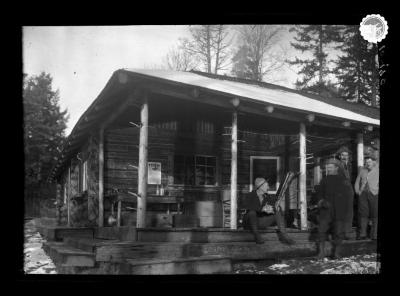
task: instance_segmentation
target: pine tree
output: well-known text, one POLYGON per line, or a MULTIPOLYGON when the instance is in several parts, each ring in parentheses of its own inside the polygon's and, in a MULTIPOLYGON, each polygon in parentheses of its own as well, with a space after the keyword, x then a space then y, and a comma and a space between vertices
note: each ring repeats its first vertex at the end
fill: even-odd
POLYGON ((43 183, 47 178, 59 152, 65 138, 65 133, 66 123, 68 119, 67 110, 61 111, 59 104, 59 91, 52 90, 52 77, 43 71, 40 75, 31 77, 24 75, 23 88, 24 130, 25 166, 26 179, 26 185, 39 184, 43 183))
POLYGON ((328 58, 328 53, 330 47, 341 41, 339 32, 341 27, 339 26, 317 25, 303 25, 299 26, 295 26, 288 31, 297 33, 294 38, 296 42, 291 42, 292 46, 303 53, 311 53, 313 58, 305 59, 299 59, 297 56, 295 60, 287 61, 292 65, 299 65, 300 67, 298 74, 302 76, 301 80, 297 79, 296 86, 298 89, 311 90, 311 89, 319 93, 318 88, 328 90, 332 88, 329 84, 328 75, 332 72, 329 65, 331 61, 328 58))
POLYGON ((251 64, 253 64, 249 56, 249 50, 248 46, 244 45, 241 45, 237 50, 235 54, 232 59, 233 65, 232 69, 231 71, 234 76, 241 78, 249 79, 253 80, 257 80, 258 76, 258 75, 251 70, 255 67, 251 64))
POLYGON ((266 75, 270 74, 282 67, 284 63, 284 53, 275 51, 273 49, 279 39, 283 29, 281 26, 269 25, 243 25, 238 28, 239 36, 239 45, 235 54, 232 59, 233 65, 231 73, 235 76, 241 78, 245 78, 258 81, 262 81, 266 75))
POLYGON ((341 49, 343 53, 339 58, 334 72, 339 81, 341 92, 343 97, 348 100, 362 102, 368 105, 375 105, 375 101, 379 101, 377 90, 379 86, 378 71, 376 59, 377 54, 377 50, 376 46, 367 42, 361 35, 359 30, 359 26, 348 26, 341 31, 343 42, 341 49))

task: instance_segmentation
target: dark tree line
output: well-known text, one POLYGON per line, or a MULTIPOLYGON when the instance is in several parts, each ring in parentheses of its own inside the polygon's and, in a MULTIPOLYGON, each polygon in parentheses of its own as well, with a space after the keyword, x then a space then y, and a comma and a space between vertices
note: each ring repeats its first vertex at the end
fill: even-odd
POLYGON ((297 58, 288 62, 293 65, 298 65, 300 68, 298 74, 302 77, 295 82, 298 89, 309 91, 319 94, 329 95, 333 97, 340 97, 350 101, 355 101, 364 103, 368 105, 379 106, 379 91, 378 93, 379 82, 377 56, 377 50, 376 46, 364 40, 359 31, 359 26, 339 26, 317 25, 309 25, 307 26, 296 26, 290 30, 296 32, 295 41, 291 43, 293 47, 303 53, 307 52, 312 54, 312 57, 308 59, 301 59, 297 58), (333 49, 340 52, 336 60, 328 59, 328 52, 333 49), (337 79, 337 83, 331 80, 328 75, 332 75, 337 79))
POLYGON ((54 91, 52 87, 52 77, 48 74, 43 72, 37 76, 29 76, 25 74, 23 80, 24 137, 25 161, 25 181, 26 186, 43 184, 47 179, 52 168, 56 161, 65 138, 65 133, 66 123, 68 119, 67 110, 61 111, 59 104, 59 90, 54 91))

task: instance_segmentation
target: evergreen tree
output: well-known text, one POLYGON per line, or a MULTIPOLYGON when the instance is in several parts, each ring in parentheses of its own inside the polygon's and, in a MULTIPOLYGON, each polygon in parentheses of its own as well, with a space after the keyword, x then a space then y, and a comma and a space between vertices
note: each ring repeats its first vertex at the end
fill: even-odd
POLYGON ((280 69, 284 64, 284 52, 279 52, 273 49, 279 39, 283 30, 282 26, 268 25, 243 25, 238 28, 239 45, 235 54, 232 59, 233 65, 231 73, 235 76, 241 78, 245 78, 258 81, 262 81, 266 75, 271 74, 280 69))
POLYGON ((67 110, 61 111, 59 104, 59 91, 52 90, 52 77, 43 71, 40 75, 30 77, 24 73, 23 90, 24 124, 25 171, 25 177, 26 185, 40 184, 45 182, 57 158, 56 158, 65 139, 65 133, 66 123, 68 119, 67 110))
POLYGON ((330 89, 328 75, 332 72, 329 66, 331 60, 328 59, 328 53, 330 47, 341 41, 340 30, 341 26, 315 25, 302 25, 293 27, 288 31, 297 33, 294 38, 297 42, 291 42, 291 44, 295 49, 312 54, 312 58, 299 59, 297 56, 295 60, 287 61, 292 65, 299 65, 300 69, 298 73, 302 76, 301 80, 297 79, 296 86, 298 89, 309 90, 313 90, 317 92, 318 88, 325 89, 330 89))
POLYGON ((241 45, 237 50, 235 54, 232 59, 233 65, 232 69, 231 71, 234 76, 241 78, 249 79, 253 80, 257 80, 258 75, 251 70, 255 68, 254 67, 252 61, 249 55, 249 50, 248 46, 244 45, 241 45))
POLYGON ((377 52, 376 46, 366 41, 361 35, 359 30, 359 26, 347 26, 342 32, 343 43, 340 47, 343 53, 338 59, 334 72, 339 81, 341 92, 343 97, 348 100, 362 102, 368 105, 376 105, 375 102, 379 100, 378 89, 379 85, 378 68, 376 60, 377 52))

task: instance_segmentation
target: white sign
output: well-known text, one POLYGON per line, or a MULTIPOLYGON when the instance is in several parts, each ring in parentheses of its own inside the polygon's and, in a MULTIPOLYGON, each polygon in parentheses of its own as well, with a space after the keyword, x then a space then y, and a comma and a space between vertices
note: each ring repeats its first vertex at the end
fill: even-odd
POLYGON ((161 184, 161 163, 159 162, 148 162, 148 184, 161 184))

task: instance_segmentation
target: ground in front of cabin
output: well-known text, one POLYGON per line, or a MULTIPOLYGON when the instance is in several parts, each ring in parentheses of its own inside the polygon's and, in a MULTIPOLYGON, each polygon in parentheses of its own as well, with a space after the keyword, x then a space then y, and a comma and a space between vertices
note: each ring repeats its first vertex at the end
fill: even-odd
POLYGON ((378 274, 380 271, 380 264, 377 253, 372 254, 356 255, 336 260, 332 260, 327 258, 323 260, 307 259, 300 259, 282 260, 278 263, 273 264, 269 263, 268 264, 258 263, 248 263, 238 264, 234 271, 237 274, 378 274))

